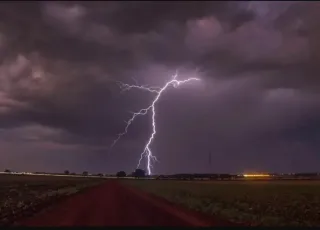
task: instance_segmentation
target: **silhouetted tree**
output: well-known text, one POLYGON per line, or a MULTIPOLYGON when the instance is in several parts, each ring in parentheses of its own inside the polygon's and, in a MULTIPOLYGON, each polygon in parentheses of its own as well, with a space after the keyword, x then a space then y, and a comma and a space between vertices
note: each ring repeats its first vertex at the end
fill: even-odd
POLYGON ((89 175, 87 171, 85 171, 81 174, 84 176, 88 176, 89 175))
POLYGON ((119 177, 126 177, 126 172, 122 171, 120 171, 116 173, 116 176, 119 177))
POLYGON ((103 177, 103 174, 102 173, 98 173, 97 176, 102 177, 103 177))
POLYGON ((64 174, 69 175, 70 174, 69 170, 65 170, 64 173, 64 174))
POLYGON ((145 175, 145 171, 141 169, 136 169, 134 173, 134 177, 138 177, 138 178, 147 176, 145 175))
POLYGON ((5 169, 4 172, 9 173, 12 171, 8 169, 5 169))

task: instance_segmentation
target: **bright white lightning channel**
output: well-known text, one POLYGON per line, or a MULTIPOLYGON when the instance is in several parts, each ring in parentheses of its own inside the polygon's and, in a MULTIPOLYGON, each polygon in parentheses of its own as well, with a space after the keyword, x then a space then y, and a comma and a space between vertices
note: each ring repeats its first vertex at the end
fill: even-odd
POLYGON ((145 146, 138 163, 137 167, 138 169, 144 156, 147 158, 147 171, 148 175, 151 175, 152 161, 157 161, 157 158, 152 153, 150 146, 156 134, 156 118, 155 120, 156 115, 155 106, 164 91, 168 89, 168 87, 172 85, 175 88, 182 84, 186 83, 190 81, 198 81, 201 79, 195 78, 189 78, 185 80, 176 80, 178 74, 175 74, 171 80, 165 84, 162 88, 158 87, 151 87, 125 84, 121 82, 118 83, 123 92, 134 88, 147 91, 156 94, 155 98, 149 106, 137 112, 134 112, 131 118, 126 122, 127 124, 123 132, 118 135, 117 139, 114 140, 111 146, 111 149, 120 139, 120 138, 128 132, 128 129, 137 116, 149 114, 148 113, 151 109, 152 113, 152 132, 145 146))

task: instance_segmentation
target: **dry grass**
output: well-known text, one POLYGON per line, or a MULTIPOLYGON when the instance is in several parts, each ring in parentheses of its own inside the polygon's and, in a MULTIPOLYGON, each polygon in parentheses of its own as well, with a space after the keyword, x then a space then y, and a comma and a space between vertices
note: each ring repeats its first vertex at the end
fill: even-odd
POLYGON ((26 215, 31 215, 46 207, 51 203, 56 201, 61 198, 78 192, 85 188, 101 183, 102 179, 66 177, 44 176, 11 175, 4 175, 0 175, 0 225, 4 225, 9 224, 26 215))
POLYGON ((156 181, 130 180, 122 182, 128 185, 136 187, 163 197, 171 201, 185 206, 191 209, 218 216, 225 219, 235 222, 250 223, 251 225, 268 226, 320 226, 320 182, 314 181, 251 181, 243 182, 239 181, 221 182, 194 182, 172 181, 156 181))

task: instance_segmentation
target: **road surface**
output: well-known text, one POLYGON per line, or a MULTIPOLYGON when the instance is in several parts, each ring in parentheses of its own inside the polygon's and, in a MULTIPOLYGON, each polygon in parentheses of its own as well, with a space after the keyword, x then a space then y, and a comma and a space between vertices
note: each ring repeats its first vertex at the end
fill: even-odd
POLYGON ((230 223, 225 223, 213 221, 212 219, 176 206, 159 198, 151 196, 134 189, 125 187, 116 181, 109 181, 101 185, 92 188, 85 192, 74 195, 44 211, 26 219, 20 221, 17 225, 30 226, 210 226, 217 225, 230 226, 230 223))

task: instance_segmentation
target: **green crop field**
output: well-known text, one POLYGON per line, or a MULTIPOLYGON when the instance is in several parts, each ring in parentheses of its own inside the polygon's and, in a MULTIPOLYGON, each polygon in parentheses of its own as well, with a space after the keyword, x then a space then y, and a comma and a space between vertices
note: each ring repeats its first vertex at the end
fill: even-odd
POLYGON ((138 188, 165 198, 170 201, 180 204, 188 208, 216 216, 229 221, 241 223, 246 223, 256 226, 320 226, 320 181, 248 181, 244 182, 236 181, 197 182, 169 181, 154 180, 150 181, 142 180, 125 180, 124 184, 138 188))
POLYGON ((47 207, 52 203, 64 197, 78 192, 84 189, 95 185, 103 181, 103 179, 95 178, 82 178, 70 177, 48 176, 10 175, 2 174, 0 176, 0 226, 11 224, 18 219, 27 216, 32 215, 42 209, 47 207))

